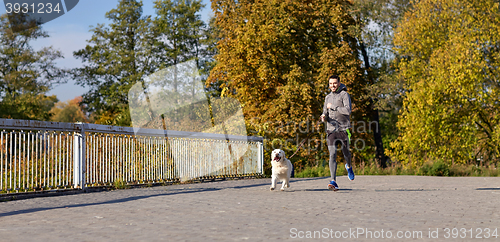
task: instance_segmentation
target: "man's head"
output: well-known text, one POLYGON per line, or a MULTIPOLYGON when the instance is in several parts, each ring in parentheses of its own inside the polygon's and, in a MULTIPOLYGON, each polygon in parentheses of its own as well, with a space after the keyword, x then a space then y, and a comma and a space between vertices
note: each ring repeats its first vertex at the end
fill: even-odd
POLYGON ((333 92, 335 92, 340 85, 340 77, 336 76, 338 75, 333 75, 331 76, 330 76, 328 80, 329 80, 329 89, 333 92))

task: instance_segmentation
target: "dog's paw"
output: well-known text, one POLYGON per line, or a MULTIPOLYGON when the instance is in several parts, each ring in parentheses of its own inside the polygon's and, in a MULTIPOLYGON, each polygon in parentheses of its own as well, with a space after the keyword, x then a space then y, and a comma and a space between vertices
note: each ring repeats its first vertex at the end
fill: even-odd
POLYGON ((286 188, 289 188, 291 186, 288 184, 287 183, 286 188))
POLYGON ((279 190, 283 191, 286 189, 282 188, 279 190))
POLYGON ((275 188, 274 187, 270 187, 270 191, 273 191, 275 188))

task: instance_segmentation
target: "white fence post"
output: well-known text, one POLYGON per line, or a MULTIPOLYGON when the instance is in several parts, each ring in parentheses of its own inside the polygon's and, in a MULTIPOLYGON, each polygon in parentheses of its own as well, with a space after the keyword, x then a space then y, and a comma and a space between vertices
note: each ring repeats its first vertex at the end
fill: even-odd
POLYGON ((85 159, 86 159, 85 154, 85 124, 81 123, 78 123, 81 128, 79 133, 74 132, 74 167, 73 165, 74 173, 74 188, 85 189, 85 159))
POLYGON ((260 161, 260 169, 259 169, 261 174, 264 175, 264 159, 263 140, 262 142, 258 142, 259 146, 259 154, 258 154, 260 161))

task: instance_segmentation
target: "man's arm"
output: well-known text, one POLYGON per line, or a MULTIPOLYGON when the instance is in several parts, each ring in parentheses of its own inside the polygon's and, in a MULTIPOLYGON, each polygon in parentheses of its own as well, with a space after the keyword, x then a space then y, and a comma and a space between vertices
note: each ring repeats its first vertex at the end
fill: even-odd
POLYGON ((326 117, 328 112, 327 103, 327 97, 329 96, 325 97, 324 105, 323 108, 323 112, 321 116, 320 117, 321 121, 324 122, 325 120, 324 121, 325 115, 326 117))
POLYGON ((342 96, 342 101, 344 105, 343 107, 338 107, 336 108, 338 112, 344 115, 351 115, 351 102, 349 94, 346 92, 344 92, 342 96))

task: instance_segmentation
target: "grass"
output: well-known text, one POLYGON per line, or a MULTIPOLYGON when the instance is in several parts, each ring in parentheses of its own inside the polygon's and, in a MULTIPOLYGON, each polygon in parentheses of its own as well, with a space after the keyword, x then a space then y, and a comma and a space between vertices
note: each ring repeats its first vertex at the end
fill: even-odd
POLYGON ((115 180, 112 187, 115 189, 125 189, 129 188, 129 187, 126 182, 118 179, 116 180, 115 180))
MULTIPOLYGON (((422 166, 417 168, 412 168, 404 167, 400 165, 396 165, 385 168, 381 168, 375 164, 366 165, 362 164, 358 167, 354 167, 354 171, 356 175, 410 175, 433 176, 453 176, 457 177, 468 176, 480 176, 485 177, 494 176, 500 176, 500 170, 493 166, 486 167, 486 166, 481 167, 476 165, 458 164, 449 165, 441 161, 437 161, 432 163, 426 163, 422 166)), ((303 170, 295 174, 295 177, 301 178, 312 177, 319 177, 330 176, 330 171, 328 166, 318 166, 316 167, 307 167, 303 170)), ((337 176, 341 176, 347 174, 343 164, 339 164, 337 170, 337 176)))
MULTIPOLYGON (((295 177, 300 178, 315 177, 319 177, 330 176, 330 171, 329 166, 320 166, 316 167, 307 167, 302 171, 299 172, 295 174, 295 177)), ((337 171, 337 176, 346 175, 347 173, 344 166, 338 166, 337 171)))

